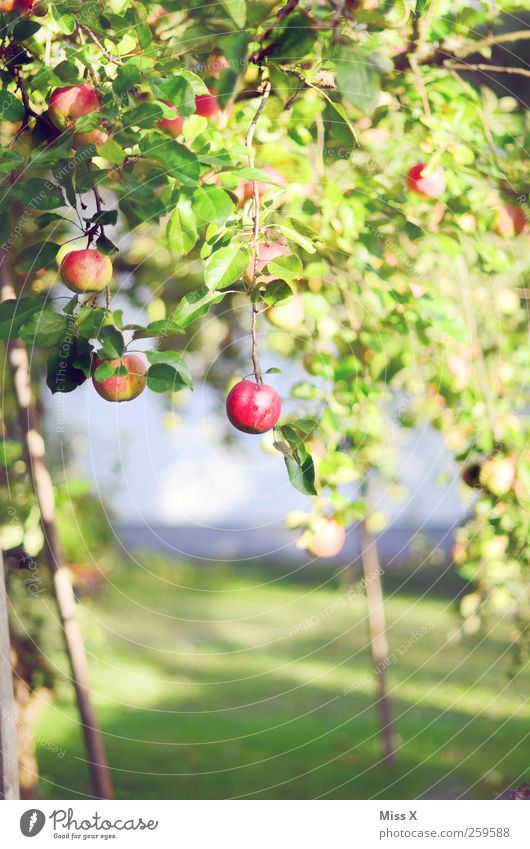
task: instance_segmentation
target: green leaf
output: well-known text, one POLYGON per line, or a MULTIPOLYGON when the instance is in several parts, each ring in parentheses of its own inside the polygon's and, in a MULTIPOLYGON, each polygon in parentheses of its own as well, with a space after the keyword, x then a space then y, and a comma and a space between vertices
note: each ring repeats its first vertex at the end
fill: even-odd
POLYGON ((79 334, 86 339, 94 339, 98 338, 105 319, 106 313, 103 308, 93 308, 89 306, 85 307, 81 307, 77 313, 76 318, 79 334))
POLYGON ((313 460, 310 454, 306 453, 304 459, 299 463, 294 457, 284 456, 284 460, 287 468, 289 479, 293 486, 302 493, 308 495, 317 495, 317 491, 315 487, 315 472, 313 460))
POLYGON ((0 118, 12 122, 18 122, 24 120, 24 107, 21 101, 6 89, 0 90, 0 118))
POLYGON ((347 47, 343 47, 335 64, 337 88, 343 96, 353 105, 367 112, 371 112, 376 106, 380 96, 381 88, 381 75, 379 67, 372 59, 370 53, 353 45, 347 47))
POLYGON ((141 79, 141 74, 137 58, 128 61, 118 69, 115 77, 112 83, 112 90, 118 95, 123 95, 139 83, 141 79))
POLYGON ((192 209, 199 227, 207 223, 222 223, 234 213, 234 204, 227 192, 220 188, 214 185, 207 185, 203 187, 197 187, 193 194, 192 201, 192 209))
POLYGON ((289 239, 293 241, 301 247, 305 252, 312 254, 316 252, 315 246, 310 238, 308 238, 297 230, 293 228, 292 223, 289 219, 286 223, 281 226, 282 233, 289 239))
POLYGON ((174 252, 179 256, 183 256, 189 253, 195 245, 198 239, 198 235, 193 214, 188 203, 183 203, 175 208, 168 221, 166 232, 169 245, 174 252))
POLYGON ((4 149, 0 153, 0 173, 10 173, 20 165, 23 161, 23 157, 18 152, 4 149))
POLYGON ((182 354, 175 351, 147 351, 146 356, 151 365, 164 364, 170 365, 178 374, 184 384, 191 387, 193 382, 189 367, 182 354))
POLYGON ((34 20, 20 20, 15 25, 13 29, 13 39, 18 42, 26 40, 30 38, 41 29, 41 24, 34 20))
POLYGON ((29 178, 29 179, 15 183, 9 190, 13 195, 27 206, 37 210, 51 210, 65 205, 65 201, 61 189, 49 181, 44 179, 36 178, 29 178))
POLYGON ((294 254, 282 256, 268 262, 266 269, 268 273, 288 282, 301 277, 303 272, 302 264, 298 256, 294 254))
POLYGON ((179 303, 174 313, 171 318, 171 323, 179 329, 184 330, 195 320, 205 315, 211 306, 222 301, 225 295, 221 292, 214 292, 204 286, 184 296, 179 303))
POLYGON ((246 5, 245 0, 221 0, 221 3, 239 28, 240 30, 244 27, 246 20, 246 5))
POLYGON ((121 165, 125 159, 125 154, 121 146, 113 139, 110 139, 103 144, 97 146, 97 153, 113 164, 121 165))
POLYGON ((266 285, 265 291, 259 294, 263 301, 270 306, 280 305, 288 302, 292 297, 295 291, 288 283, 283 280, 274 280, 266 285))
POLYGON ((240 279, 243 273, 248 266, 250 261, 250 254, 247 248, 236 242, 235 242, 214 252, 204 261, 205 278, 205 282, 208 289, 212 290, 223 289, 240 279))
POLYGON ((178 108, 179 112, 182 117, 187 117, 194 114, 196 106, 195 101, 195 92, 190 82, 180 75, 164 78, 153 78, 149 81, 151 90, 156 98, 164 102, 168 101, 178 108))
POLYGON ((142 152, 156 161, 163 167, 165 173, 178 179, 184 184, 194 186, 198 184, 200 176, 200 163, 195 154, 185 146, 169 138, 161 132, 152 132, 145 135, 141 141, 142 152))
POLYGON ((58 343, 63 338, 68 320, 67 316, 55 313, 50 310, 42 310, 41 312, 33 314, 19 329, 19 336, 27 344, 33 347, 41 347, 45 348, 50 347, 58 343))
POLYGON ((19 329, 23 323, 27 321, 33 314, 41 311, 44 307, 44 300, 40 297, 32 296, 18 299, 10 299, 6 300, 0 304, 0 339, 5 340, 17 337, 19 329))
POLYGON ((189 383, 184 380, 182 374, 173 366, 166 363, 157 363, 150 366, 146 375, 147 385, 151 390, 159 393, 168 392, 176 392, 189 387, 189 383))
POLYGON ((100 330, 98 338, 102 345, 103 355, 108 358, 111 359, 119 358, 123 354, 125 347, 123 336, 113 325, 107 325, 100 330))
POLYGON ((90 369, 90 357, 91 347, 85 341, 64 337, 55 349, 51 351, 48 358, 46 383, 53 394, 58 393, 68 393, 73 391, 85 381, 90 369), (82 361, 86 369, 79 368, 82 361))
POLYGON ((25 273, 48 267, 54 260, 61 245, 51 242, 40 242, 22 250, 18 255, 16 263, 16 267, 21 271, 25 273))

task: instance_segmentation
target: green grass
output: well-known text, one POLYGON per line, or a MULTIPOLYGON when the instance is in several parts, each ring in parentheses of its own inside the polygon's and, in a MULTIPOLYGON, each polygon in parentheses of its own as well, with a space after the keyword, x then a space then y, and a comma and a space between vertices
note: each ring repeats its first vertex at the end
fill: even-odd
MULTIPOLYGON (((378 719, 366 637, 365 603, 361 592, 349 596, 345 588, 306 572, 303 583, 276 573, 205 565, 195 569, 148 556, 138 565, 117 566, 109 576, 109 585, 99 599, 84 602, 82 612, 96 705, 103 729, 118 798, 456 798, 492 798, 498 790, 528 778, 530 719, 529 678, 525 670, 509 680, 509 629, 501 622, 489 634, 456 639, 457 617, 448 597, 387 592, 388 633, 393 657, 389 672, 398 741, 398 764, 391 768, 380 762, 378 719)), ((78 798, 91 793, 70 687, 64 680, 38 731, 42 796, 50 798, 78 798), (60 746, 65 756, 56 756, 50 746, 60 746)), ((54 662, 64 663, 58 650, 54 662)))

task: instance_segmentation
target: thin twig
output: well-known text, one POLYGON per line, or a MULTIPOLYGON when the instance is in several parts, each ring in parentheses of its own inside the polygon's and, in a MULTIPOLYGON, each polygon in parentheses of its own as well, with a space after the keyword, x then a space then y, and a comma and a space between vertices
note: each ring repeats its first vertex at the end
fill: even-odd
POLYGON ((502 73, 515 75, 519 75, 530 78, 530 69, 492 65, 484 63, 474 64, 460 63, 455 63, 450 60, 451 64, 444 63, 446 67, 450 69, 472 71, 479 71, 495 73, 502 73))
MULTIPOLYGON (((253 259, 252 278, 248 293, 252 294, 255 287, 257 270, 260 223, 260 203, 259 190, 257 181, 253 180, 253 259)), ((271 83, 267 80, 261 85, 261 98, 248 130, 246 138, 246 145, 248 150, 247 161, 249 169, 254 167, 253 139, 259 118, 264 108, 271 91, 271 83)), ((258 385, 263 382, 257 347, 256 322, 259 309, 254 301, 252 308, 251 334, 252 338, 252 360, 255 379, 258 385)))
POLYGON ((523 30, 497 34, 466 44, 462 47, 455 49, 454 53, 457 58, 464 58, 469 55, 476 53, 492 45, 530 39, 530 30, 523 30))
POLYGON ((96 45, 104 56, 111 62, 119 66, 123 66, 123 62, 117 57, 112 54, 106 49, 98 38, 95 34, 89 27, 84 24, 78 23, 77 25, 79 29, 86 33, 92 40, 96 45))

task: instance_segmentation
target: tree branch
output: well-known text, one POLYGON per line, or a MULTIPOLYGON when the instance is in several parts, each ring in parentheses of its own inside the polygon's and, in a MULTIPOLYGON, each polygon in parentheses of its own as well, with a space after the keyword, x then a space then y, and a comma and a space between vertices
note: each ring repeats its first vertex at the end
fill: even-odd
POLYGON ((530 77, 530 69, 492 65, 485 63, 459 63, 451 61, 450 64, 443 63, 445 67, 452 70, 481 71, 481 72, 500 73, 530 77))
POLYGON ((86 33, 96 45, 104 56, 111 62, 119 66, 123 66, 123 62, 117 57, 116 57, 107 50, 95 34, 89 27, 84 24, 78 23, 77 25, 79 29, 86 33))

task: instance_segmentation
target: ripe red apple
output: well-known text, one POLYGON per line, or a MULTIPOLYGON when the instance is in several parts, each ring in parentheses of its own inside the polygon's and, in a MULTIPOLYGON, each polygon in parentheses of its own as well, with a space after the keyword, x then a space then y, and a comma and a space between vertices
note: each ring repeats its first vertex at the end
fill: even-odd
POLYGON ((51 94, 48 104, 48 113, 51 121, 59 130, 64 130, 72 126, 78 118, 93 112, 99 111, 101 104, 99 96, 93 87, 87 83, 77 85, 67 86, 55 89, 51 94))
MULTIPOLYGON (((274 279, 274 275, 263 275, 262 272, 269 262, 282 256, 290 254, 290 250, 288 246, 285 242, 275 241, 276 242, 258 243, 257 248, 256 275, 261 282, 269 282, 274 279)), ((243 276, 246 283, 249 285, 253 282, 254 268, 254 251, 251 260, 243 276)))
POLYGON ((498 497, 505 495, 511 490, 515 479, 515 462, 509 457, 493 457, 483 463, 480 473, 480 484, 490 493, 498 497))
POLYGON ((428 166, 424 163, 420 163, 411 167, 407 174, 407 185, 410 190, 421 196, 434 199, 439 197, 445 192, 446 186, 446 181, 443 167, 439 166, 431 173, 423 175, 424 169, 428 166))
POLYGON ((77 148, 83 145, 87 145, 92 144, 96 146, 101 145, 108 141, 109 136, 104 130, 98 129, 78 133, 74 133, 73 144, 75 148, 77 148))
POLYGON ((527 221, 523 210, 519 207, 507 205, 503 205, 499 208, 496 226, 496 230, 499 235, 505 238, 511 238, 524 232, 527 228, 527 221))
POLYGON ((94 364, 94 371, 104 363, 109 363, 114 369, 124 365, 129 374, 112 376, 100 381, 95 379, 95 373, 92 378, 94 387, 99 395, 106 400, 114 402, 130 401, 139 396, 145 388, 146 384, 145 374, 148 367, 143 357, 135 354, 124 354, 122 357, 110 360, 96 358, 94 364))
POLYGON ((214 120, 222 111, 214 88, 209 87, 209 94, 202 94, 197 96, 195 100, 196 108, 196 114, 204 117, 210 120, 214 120))
POLYGON ((173 137, 179 136, 182 132, 185 119, 179 115, 178 108, 166 100, 166 105, 172 109, 175 114, 175 118, 163 118, 157 122, 158 129, 166 132, 173 137))
POLYGON ((321 517, 314 522, 309 530, 309 541, 306 549, 315 557, 330 558, 335 556, 341 551, 344 546, 346 537, 345 528, 332 518, 321 517))
POLYGON ((226 411, 231 424, 240 431, 252 434, 261 434, 273 428, 278 421, 281 411, 281 399, 275 389, 265 384, 258 384, 249 380, 243 380, 236 384, 229 392, 226 402, 226 411))
POLYGON ((297 292, 289 301, 282 305, 270 307, 266 310, 265 314, 268 320, 276 327, 286 330, 295 330, 303 322, 305 315, 303 300, 297 292))
MULTIPOLYGON (((253 185, 253 181, 248 181, 238 185, 235 191, 240 205, 253 198, 254 190, 253 185)), ((284 176, 274 168, 268 166, 260 169, 260 170, 268 174, 273 179, 275 184, 282 186, 286 186, 286 180, 284 176)), ((273 184, 262 181, 256 181, 259 199, 261 199, 266 192, 273 187, 273 184)))
POLYGON ((208 57, 206 64, 206 72, 208 76, 218 79, 222 71, 231 67, 225 55, 219 51, 214 50, 208 57))
POLYGON ((72 251, 65 256, 60 267, 60 275, 65 285, 72 291, 76 293, 86 293, 103 291, 111 281, 113 269, 111 260, 96 249, 82 249, 72 251))

